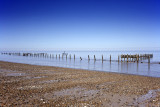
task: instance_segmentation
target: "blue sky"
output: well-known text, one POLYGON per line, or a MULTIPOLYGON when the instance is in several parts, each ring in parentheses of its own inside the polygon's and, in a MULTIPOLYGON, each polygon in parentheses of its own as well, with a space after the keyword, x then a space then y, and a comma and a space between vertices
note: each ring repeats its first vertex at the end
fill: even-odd
POLYGON ((0 49, 92 49, 119 48, 147 48, 151 49, 156 47, 160 47, 160 0, 0 0, 0 49))

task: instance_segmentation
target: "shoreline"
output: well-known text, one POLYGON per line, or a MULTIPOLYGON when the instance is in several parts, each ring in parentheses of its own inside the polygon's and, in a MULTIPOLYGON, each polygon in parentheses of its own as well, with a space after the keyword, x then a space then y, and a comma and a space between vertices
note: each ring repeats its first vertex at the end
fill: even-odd
POLYGON ((147 77, 160 78, 160 77, 151 76, 145 75, 132 74, 128 73, 117 72, 107 71, 94 70, 84 69, 76 68, 62 67, 56 66, 44 65, 40 65, 32 64, 22 63, 14 62, 4 61, 0 60, 0 62, 6 62, 10 63, 21 64, 30 65, 39 66, 50 67, 63 68, 68 69, 81 70, 89 71, 94 72, 100 72, 109 73, 118 74, 127 75, 140 76, 147 77))
POLYGON ((59 106, 57 105, 64 106, 106 106, 135 106, 140 105, 145 106, 149 105, 160 106, 160 78, 156 77, 150 77, 138 75, 117 73, 115 72, 109 72, 97 71, 85 70, 70 68, 55 67, 49 66, 45 66, 25 64, 0 61, 0 96, 0 101, 1 99, 0 105, 3 106, 15 105, 22 106, 29 106, 33 105, 42 106, 59 106))

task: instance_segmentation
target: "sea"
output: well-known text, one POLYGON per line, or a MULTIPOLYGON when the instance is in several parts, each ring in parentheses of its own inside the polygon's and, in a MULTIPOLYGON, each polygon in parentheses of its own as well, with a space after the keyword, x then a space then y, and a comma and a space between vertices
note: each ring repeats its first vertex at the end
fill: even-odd
POLYGON ((89 51, 73 51, 75 50, 67 51, 64 50, 62 51, 57 50, 59 51, 53 50, 55 51, 0 51, 1 53, 0 52, 0 61, 14 62, 19 63, 30 64, 34 65, 51 66, 58 67, 71 68, 78 69, 91 70, 103 72, 110 72, 119 73, 136 75, 140 75, 154 77, 160 77, 160 50, 156 51, 158 50, 152 51, 154 50, 140 51, 141 50, 135 51, 137 50, 131 51, 95 51, 97 50, 89 51), (138 54, 153 54, 153 58, 150 59, 150 63, 148 63, 148 59, 144 59, 139 61, 138 63, 136 62, 118 62, 118 56, 122 55, 123 54, 133 55, 138 54), (1 54, 4 52, 8 53, 6 52, 14 53, 18 52, 23 53, 47 53, 48 55, 48 57, 37 57, 25 56, 7 55, 1 54), (62 60, 62 53, 64 53, 64 51, 68 54, 67 59, 65 55, 63 58, 62 60), (104 60, 102 64, 102 54, 104 60), (90 59, 88 62, 88 56, 89 54, 90 59), (96 61, 94 61, 94 56, 95 54, 96 61), (112 60, 110 63, 110 55, 112 60), (51 57, 50 58, 50 53, 53 56, 51 57), (75 56, 75 61, 74 58, 74 54, 75 56), (70 60, 70 56, 71 54, 71 58, 70 60), (57 59, 56 57, 57 54, 57 59), (60 54, 60 59, 59 57, 60 54), (80 58, 81 56, 81 60, 80 58))

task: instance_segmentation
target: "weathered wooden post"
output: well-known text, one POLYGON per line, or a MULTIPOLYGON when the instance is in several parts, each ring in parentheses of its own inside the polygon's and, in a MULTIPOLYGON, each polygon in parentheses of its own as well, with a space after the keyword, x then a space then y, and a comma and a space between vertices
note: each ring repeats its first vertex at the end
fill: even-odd
POLYGON ((75 53, 74 55, 74 62, 75 60, 75 53))
POLYGON ((148 56, 148 63, 150 63, 150 56, 148 56))
POLYGON ((118 56, 118 64, 119 62, 119 54, 118 56))
POLYGON ((137 62, 138 64, 138 55, 136 55, 137 62))
POLYGON ((110 56, 110 63, 111 61, 111 54, 110 56))
MULTIPOLYGON (((45 58, 45 52, 43 55, 43 58, 45 58)), ((32 52, 32 56, 33 58, 33 54, 32 52)))
POLYGON ((96 61, 96 58, 94 54, 94 61, 96 61))
POLYGON ((122 63, 122 58, 123 54, 121 56, 121 61, 122 63))
POLYGON ((80 60, 82 60, 82 57, 80 57, 80 60))
POLYGON ((103 54, 102 56, 102 64, 103 62, 103 54))
POLYGON ((71 53, 70 55, 70 61, 71 59, 71 53))
POLYGON ((88 61, 90 61, 90 58, 88 54, 88 61))

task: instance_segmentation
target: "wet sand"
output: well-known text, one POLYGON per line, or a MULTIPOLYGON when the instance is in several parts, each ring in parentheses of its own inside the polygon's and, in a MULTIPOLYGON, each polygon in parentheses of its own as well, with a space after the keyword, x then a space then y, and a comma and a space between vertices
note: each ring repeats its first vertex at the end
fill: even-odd
POLYGON ((131 106, 141 106, 139 107, 151 106, 160 107, 160 78, 149 77, 132 75, 125 74, 111 73, 94 71, 90 71, 77 69, 64 68, 56 67, 42 66, 23 64, 4 62, 0 61, 0 106, 43 106, 66 107, 64 106, 75 107, 117 107, 122 106, 126 107, 131 106))

